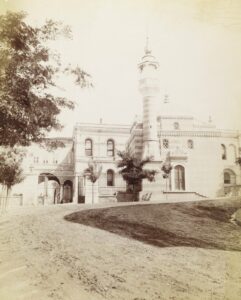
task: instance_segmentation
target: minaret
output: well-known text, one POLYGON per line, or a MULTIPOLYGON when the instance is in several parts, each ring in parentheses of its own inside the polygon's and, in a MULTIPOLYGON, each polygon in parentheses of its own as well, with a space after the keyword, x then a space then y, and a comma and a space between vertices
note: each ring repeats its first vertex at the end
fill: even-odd
POLYGON ((143 98, 143 155, 142 153, 143 158, 149 157, 153 157, 153 161, 160 161, 160 154, 158 138, 157 129, 157 106, 159 94, 160 87, 159 86, 158 74, 159 68, 159 64, 156 59, 151 53, 148 43, 148 37, 147 39, 145 50, 145 54, 142 58, 141 62, 138 66, 141 74, 141 77, 139 81, 139 90, 143 98))

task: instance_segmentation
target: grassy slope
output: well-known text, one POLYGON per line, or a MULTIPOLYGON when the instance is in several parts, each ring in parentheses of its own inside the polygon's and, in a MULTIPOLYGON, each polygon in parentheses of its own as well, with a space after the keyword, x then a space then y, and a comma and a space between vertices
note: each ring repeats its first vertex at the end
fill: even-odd
POLYGON ((67 220, 90 226, 99 228, 114 233, 160 247, 185 246, 225 250, 241 251, 241 227, 235 225, 230 222, 231 215, 237 210, 237 207, 241 207, 241 199, 239 200, 223 200, 196 202, 180 203, 148 204, 116 207, 101 209, 93 209, 74 213, 65 217, 67 220))

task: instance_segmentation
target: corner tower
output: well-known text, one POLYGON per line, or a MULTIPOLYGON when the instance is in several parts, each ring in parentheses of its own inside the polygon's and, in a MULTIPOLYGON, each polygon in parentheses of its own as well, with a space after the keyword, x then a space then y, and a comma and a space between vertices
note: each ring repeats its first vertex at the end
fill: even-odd
POLYGON ((142 59, 138 66, 141 74, 139 82, 139 90, 142 96, 143 100, 143 150, 142 157, 153 157, 153 161, 160 161, 160 154, 157 130, 157 101, 159 94, 160 90, 159 81, 159 64, 155 57, 152 54, 148 44, 148 37, 145 49, 145 54, 142 59))

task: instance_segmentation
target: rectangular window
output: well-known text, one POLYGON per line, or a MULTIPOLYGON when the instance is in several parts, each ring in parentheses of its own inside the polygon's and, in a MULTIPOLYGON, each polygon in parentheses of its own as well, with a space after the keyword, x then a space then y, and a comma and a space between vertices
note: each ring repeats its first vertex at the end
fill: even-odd
POLYGON ((163 148, 167 149, 168 147, 169 149, 169 141, 167 139, 163 139, 163 148))

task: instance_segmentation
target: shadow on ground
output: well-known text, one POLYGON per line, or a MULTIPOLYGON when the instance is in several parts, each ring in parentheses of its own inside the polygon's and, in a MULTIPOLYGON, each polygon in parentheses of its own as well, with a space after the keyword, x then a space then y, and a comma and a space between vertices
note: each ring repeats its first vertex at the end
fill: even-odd
POLYGON ((93 209, 78 212, 65 216, 65 220, 101 229, 159 247, 178 247, 182 246, 224 250, 231 251, 241 251, 241 227, 231 223, 230 220, 232 215, 241 205, 241 199, 237 200, 223 200, 196 202, 180 203, 151 204, 115 207, 100 209, 93 209))

